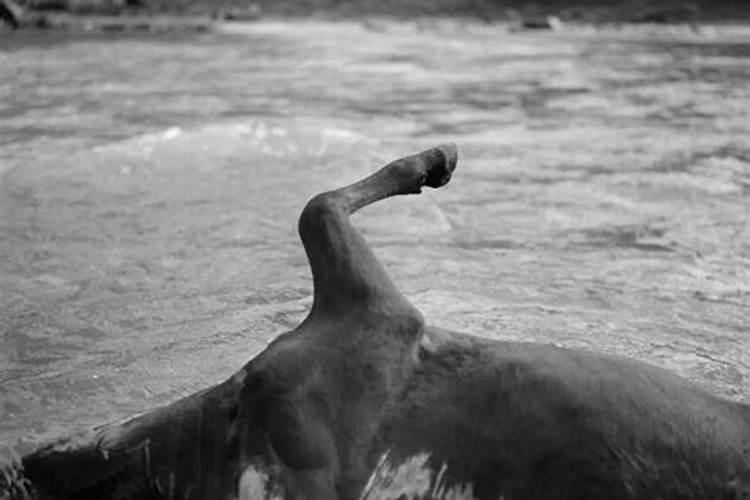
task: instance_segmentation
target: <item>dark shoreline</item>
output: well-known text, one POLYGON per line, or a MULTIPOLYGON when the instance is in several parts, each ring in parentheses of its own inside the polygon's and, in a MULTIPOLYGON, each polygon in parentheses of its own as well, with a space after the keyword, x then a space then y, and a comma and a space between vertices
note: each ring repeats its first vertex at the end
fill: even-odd
POLYGON ((19 31, 27 32, 42 31, 63 31, 87 33, 162 33, 173 32, 196 33, 213 31, 216 21, 208 17, 167 15, 152 16, 148 15, 107 16, 99 15, 78 15, 54 13, 55 14, 34 12, 22 23, 19 31))
MULTIPOLYGON (((196 16, 162 15, 155 16, 145 15, 112 16, 56 14, 42 14, 22 24, 16 32, 28 34, 50 32, 61 32, 99 34, 129 34, 146 33, 150 34, 169 33, 197 34, 221 31, 233 25, 241 25, 252 21, 228 21, 196 16)), ((381 22, 415 22, 420 25, 445 20, 456 22, 480 23, 497 26, 510 31, 542 30, 557 31, 577 31, 584 29, 649 32, 654 31, 689 31, 695 34, 718 27, 745 26, 750 24, 750 20, 732 20, 707 23, 638 23, 616 22, 571 22, 549 23, 543 18, 529 22, 498 19, 487 21, 465 16, 425 16, 417 18, 406 18, 398 16, 370 16, 361 18, 324 15, 317 14, 309 17, 272 15, 261 18, 257 21, 319 21, 330 22, 343 21, 353 22, 360 21, 366 25, 378 27, 381 22)), ((4 32, 0 28, 0 36, 4 32)))
POLYGON ((574 25, 627 25, 631 24, 699 26, 703 24, 746 24, 750 22, 750 6, 731 0, 712 2, 685 2, 662 0, 645 3, 638 0, 611 2, 600 0, 580 0, 576 2, 552 1, 541 3, 518 0, 503 3, 490 0, 475 2, 444 0, 406 2, 393 0, 366 2, 362 0, 342 1, 296 0, 246 2, 237 1, 228 6, 195 0, 178 4, 164 0, 142 1, 140 7, 113 7, 105 2, 90 0, 70 9, 32 8, 28 6, 62 5, 66 2, 0 0, 0 18, 4 17, 8 27, 30 30, 43 29, 82 32, 204 32, 213 30, 218 23, 238 21, 246 22, 264 18, 291 19, 354 20, 376 17, 394 20, 416 20, 428 18, 450 18, 461 20, 511 24, 524 29, 555 29, 567 23, 574 25))

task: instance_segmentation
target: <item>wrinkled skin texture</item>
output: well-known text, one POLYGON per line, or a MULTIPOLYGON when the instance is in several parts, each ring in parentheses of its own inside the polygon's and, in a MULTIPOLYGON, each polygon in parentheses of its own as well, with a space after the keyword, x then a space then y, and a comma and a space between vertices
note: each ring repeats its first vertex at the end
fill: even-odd
POLYGON ((546 499, 737 498, 750 493, 750 407, 713 396, 667 371, 627 359, 542 345, 484 340, 426 326, 421 314, 398 291, 362 237, 349 222, 351 212, 391 195, 419 193, 423 186, 437 188, 447 183, 457 163, 455 146, 445 145, 396 161, 358 183, 313 197, 300 216, 299 229, 314 277, 314 302, 308 317, 293 331, 283 334, 226 382, 123 424, 115 424, 51 444, 23 457, 0 491, 10 497, 97 499, 186 498, 222 499, 248 496, 239 486, 249 470, 263 478, 253 496, 303 499, 357 499, 385 455, 396 464, 421 456, 427 469, 440 474, 427 475, 431 488, 421 496, 443 499, 453 486, 466 498, 546 499))

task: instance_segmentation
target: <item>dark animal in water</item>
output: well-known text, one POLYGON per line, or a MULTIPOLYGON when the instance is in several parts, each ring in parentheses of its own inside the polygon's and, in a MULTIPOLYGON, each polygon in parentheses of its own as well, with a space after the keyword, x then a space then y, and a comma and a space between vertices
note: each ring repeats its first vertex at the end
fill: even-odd
POLYGON ((494 342, 427 326, 421 314, 397 289, 349 218, 354 211, 389 196, 418 193, 425 186, 437 188, 448 182, 458 161, 454 145, 444 145, 391 163, 357 183, 313 197, 299 218, 299 231, 313 272, 314 298, 310 314, 296 329, 281 335, 226 382, 121 424, 103 426, 83 435, 51 443, 23 457, 0 489, 6 497, 91 500, 156 498, 165 499, 287 498, 291 499, 460 498, 537 500, 734 499, 750 494, 750 406, 716 397, 674 374, 634 360, 531 343, 494 342))

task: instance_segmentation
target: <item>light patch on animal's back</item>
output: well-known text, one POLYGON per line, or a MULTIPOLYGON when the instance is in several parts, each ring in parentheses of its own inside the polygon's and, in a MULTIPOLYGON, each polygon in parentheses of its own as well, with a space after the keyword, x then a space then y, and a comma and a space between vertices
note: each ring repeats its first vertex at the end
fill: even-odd
POLYGON ((243 472, 239 481, 238 496, 238 500, 283 500, 285 495, 280 486, 273 481, 268 473, 258 469, 254 466, 249 466, 243 472))
POLYGON ((426 453, 421 453, 409 457, 396 464, 390 457, 390 453, 385 453, 380 459, 361 494, 359 500, 394 500, 404 498, 408 500, 417 499, 442 500, 474 500, 473 487, 472 483, 448 485, 444 482, 444 475, 448 467, 444 463, 437 472, 428 464, 430 455, 426 453))

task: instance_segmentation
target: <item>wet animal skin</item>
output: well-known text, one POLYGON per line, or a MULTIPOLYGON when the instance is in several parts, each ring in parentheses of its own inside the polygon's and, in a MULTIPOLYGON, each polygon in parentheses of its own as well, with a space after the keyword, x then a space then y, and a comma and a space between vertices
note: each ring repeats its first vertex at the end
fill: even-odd
POLYGON ((424 186, 439 188, 448 182, 457 164, 456 146, 444 145, 395 161, 357 183, 312 197, 299 218, 299 230, 314 277, 314 301, 308 316, 295 330, 282 334, 226 382, 120 424, 111 424, 43 446, 0 474, 0 498, 88 499, 225 499, 240 498, 335 499, 458 498, 539 500, 556 499, 736 499, 750 496, 750 406, 718 398, 674 374, 634 360, 537 344, 490 341, 427 326, 422 316, 397 289, 361 235, 349 222, 349 215, 364 206, 394 195, 419 193, 424 186))

